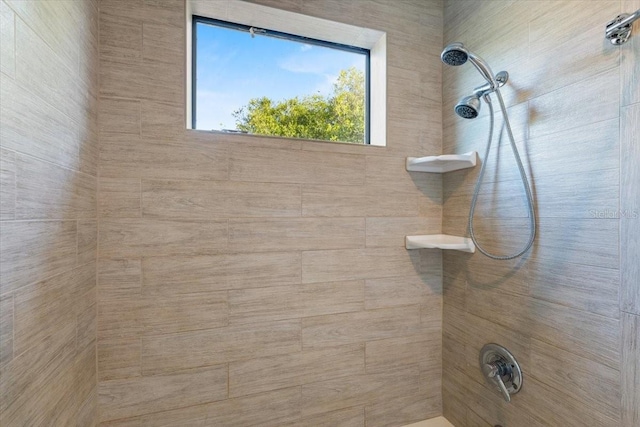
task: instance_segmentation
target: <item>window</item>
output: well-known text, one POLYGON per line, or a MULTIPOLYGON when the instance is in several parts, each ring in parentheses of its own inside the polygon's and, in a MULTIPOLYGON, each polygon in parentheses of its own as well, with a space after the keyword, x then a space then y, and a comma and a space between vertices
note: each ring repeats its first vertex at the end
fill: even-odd
POLYGON ((386 66, 384 33, 249 3, 229 0, 217 2, 188 1, 189 35, 190 47, 188 94, 188 126, 192 129, 232 133, 242 133, 376 145, 385 145, 385 79, 386 66))
POLYGON ((193 56, 194 84, 193 128, 198 129, 357 143, 368 143, 368 101, 369 49, 333 43, 203 17, 193 16, 193 32, 195 51, 193 56))

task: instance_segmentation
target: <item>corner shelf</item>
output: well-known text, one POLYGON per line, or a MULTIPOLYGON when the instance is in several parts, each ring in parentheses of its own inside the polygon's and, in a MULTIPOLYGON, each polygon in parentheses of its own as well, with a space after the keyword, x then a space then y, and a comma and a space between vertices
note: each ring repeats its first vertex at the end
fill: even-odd
POLYGON ((407 157, 406 164, 406 169, 409 171, 443 173, 462 169, 475 167, 477 160, 477 153, 473 151, 467 153, 456 155, 447 155, 418 157, 407 157))
POLYGON ((453 250, 457 250, 470 253, 475 253, 475 246, 470 238, 439 234, 429 235, 406 236, 405 241, 406 249, 414 249, 431 248, 453 250))

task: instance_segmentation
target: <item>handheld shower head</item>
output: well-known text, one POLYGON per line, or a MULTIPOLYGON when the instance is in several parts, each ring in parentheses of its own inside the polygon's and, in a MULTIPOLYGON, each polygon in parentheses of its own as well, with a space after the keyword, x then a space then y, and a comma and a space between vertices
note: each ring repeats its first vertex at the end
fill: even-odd
POLYGON ((441 59, 444 64, 454 66, 462 65, 468 61, 470 61, 481 74, 491 85, 492 89, 498 88, 498 83, 497 83, 493 73, 487 63, 483 59, 466 49, 462 43, 458 42, 454 42, 446 46, 441 54, 441 59))
POLYGON ((480 98, 476 95, 473 95, 462 98, 456 105, 454 109, 456 114, 461 117, 467 119, 473 119, 477 117, 479 113, 481 105, 480 98))
POLYGON ((468 58, 468 52, 464 48, 463 44, 458 42, 454 42, 445 47, 441 55, 441 59, 444 64, 452 66, 458 66, 462 65, 467 62, 468 58))

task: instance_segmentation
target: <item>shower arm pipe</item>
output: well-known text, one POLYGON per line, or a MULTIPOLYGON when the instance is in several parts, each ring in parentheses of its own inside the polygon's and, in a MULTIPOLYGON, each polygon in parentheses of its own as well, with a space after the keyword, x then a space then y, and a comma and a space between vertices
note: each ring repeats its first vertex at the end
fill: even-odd
POLYGON ((606 32, 606 37, 609 38, 613 37, 619 31, 625 27, 632 25, 636 20, 640 19, 640 8, 638 10, 622 19, 620 22, 613 23, 607 27, 606 32))

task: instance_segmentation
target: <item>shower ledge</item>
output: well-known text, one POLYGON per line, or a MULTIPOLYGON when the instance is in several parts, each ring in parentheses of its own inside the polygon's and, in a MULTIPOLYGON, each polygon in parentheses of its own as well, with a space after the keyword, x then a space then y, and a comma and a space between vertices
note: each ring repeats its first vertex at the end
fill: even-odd
POLYGON ((470 253, 475 253, 475 246, 470 238, 440 234, 434 235, 428 235, 406 236, 405 239, 406 249, 414 249, 431 248, 453 250, 457 250, 470 253))
POLYGON ((438 173, 443 173, 462 169, 476 167, 477 153, 473 151, 464 154, 418 157, 407 157, 406 164, 406 169, 409 171, 438 173))

